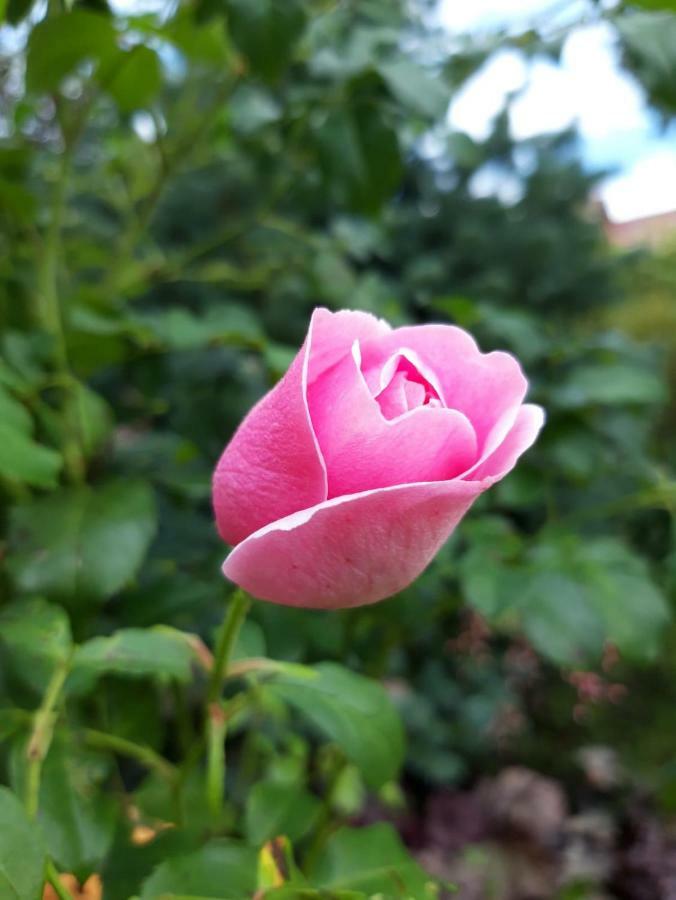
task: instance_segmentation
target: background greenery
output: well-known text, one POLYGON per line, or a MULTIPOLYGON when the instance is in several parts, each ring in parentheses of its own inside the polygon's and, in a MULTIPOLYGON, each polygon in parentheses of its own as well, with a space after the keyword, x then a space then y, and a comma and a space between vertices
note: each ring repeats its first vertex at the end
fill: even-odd
MULTIPOLYGON (((140 897, 296 897, 435 896, 434 876, 474 897, 666 897, 664 823, 676 805, 673 591, 676 580, 673 462, 675 252, 618 254, 609 250, 587 202, 595 179, 581 168, 574 133, 513 143, 504 111, 483 144, 449 131, 444 120, 450 97, 493 52, 508 45, 529 56, 556 58, 567 33, 535 29, 479 42, 433 30, 428 5, 379 0, 212 0, 166 4, 157 12, 112 15, 104 0, 3 1, 0 135, 0 781, 0 897, 34 900, 59 872, 100 876, 106 900, 140 897), (508 348, 518 355, 549 418, 543 436, 512 475, 482 499, 427 573, 405 593, 380 605, 329 615, 256 604, 241 632, 224 686, 211 653, 227 649, 228 632, 217 634, 231 590, 218 571, 224 552, 212 526, 210 471, 241 416, 284 370, 304 335, 311 309, 319 305, 366 309, 397 323, 449 320, 472 330, 484 349, 508 348), (475 826, 467 809, 505 773, 531 769, 554 779, 574 813, 600 807, 611 820, 611 867, 563 868, 546 840, 548 818, 530 794, 538 839, 508 816, 475 826), (529 894, 508 866, 522 856, 554 855, 555 875, 529 894), (472 195, 472 177, 487 170, 515 180, 519 197, 509 204, 472 195)), ((676 110, 676 17, 670 0, 644 0, 608 10, 590 3, 588 17, 611 22, 630 68, 666 121, 676 110)))

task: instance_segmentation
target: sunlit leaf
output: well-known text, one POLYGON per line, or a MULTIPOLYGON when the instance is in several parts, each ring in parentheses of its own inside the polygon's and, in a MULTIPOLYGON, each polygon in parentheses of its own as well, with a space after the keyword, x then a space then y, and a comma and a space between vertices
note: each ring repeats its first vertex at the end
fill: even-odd
POLYGON ((17 586, 24 592, 41 593, 74 605, 91 600, 102 600, 120 590, 137 572, 155 530, 155 510, 152 492, 146 484, 129 481, 111 483, 96 489, 86 487, 63 490, 55 494, 15 508, 12 515, 10 539, 13 550, 9 565, 17 586))

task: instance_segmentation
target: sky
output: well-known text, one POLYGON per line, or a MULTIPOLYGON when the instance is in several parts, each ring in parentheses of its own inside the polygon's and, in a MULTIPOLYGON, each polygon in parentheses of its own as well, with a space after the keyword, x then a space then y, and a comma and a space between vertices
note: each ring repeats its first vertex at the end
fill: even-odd
MULTIPOLYGON (((622 221, 676 209, 676 127, 663 134, 656 114, 648 108, 640 85, 618 65, 613 32, 606 24, 594 23, 575 28, 565 41, 560 66, 540 60, 528 65, 519 53, 509 50, 499 51, 461 90, 451 105, 448 118, 452 126, 478 139, 486 136, 509 91, 521 91, 511 110, 510 125, 514 138, 526 138, 576 125, 581 138, 584 158, 589 168, 613 171, 600 185, 600 194, 611 220, 622 221)), ((451 34, 483 33, 499 28, 521 28, 546 14, 548 27, 579 20, 586 7, 584 0, 569 0, 565 3, 539 0, 440 0, 438 17, 451 34)))

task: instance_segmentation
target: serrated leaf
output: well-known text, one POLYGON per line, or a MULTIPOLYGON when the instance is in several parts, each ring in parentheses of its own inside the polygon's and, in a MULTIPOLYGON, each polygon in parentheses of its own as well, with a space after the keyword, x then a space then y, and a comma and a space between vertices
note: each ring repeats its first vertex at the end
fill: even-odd
POLYGON ((285 885, 296 887, 307 883, 298 871, 293 856, 293 849, 287 836, 281 835, 270 840, 260 849, 258 856, 257 879, 257 887, 259 891, 263 891, 285 885))
POLYGON ((72 642, 70 626, 67 614, 61 607, 49 604, 41 599, 14 602, 0 612, 0 642, 13 669, 24 681, 39 691, 44 687, 55 666, 66 659, 71 652, 72 642))
POLYGON ((73 692, 90 691, 98 677, 109 674, 127 678, 144 678, 151 677, 176 680, 185 683, 190 679, 193 652, 187 640, 178 632, 160 628, 143 629, 123 629, 108 637, 99 637, 90 640, 78 647, 73 659, 72 670, 68 685, 73 692))
MULTIPOLYGON (((145 328, 164 345, 172 349, 185 350, 206 346, 211 343, 246 343, 259 341, 261 336, 259 324, 247 309, 231 304, 222 304, 207 310, 204 315, 198 316, 185 309, 170 309, 166 311, 137 314, 134 319, 135 323, 145 328)), ((223 265, 231 272, 233 267, 223 262, 223 265)), ((212 266, 221 264, 212 262, 212 266)))
POLYGON ((162 71, 160 61, 156 52, 150 48, 139 44, 128 50, 123 50, 106 62, 100 74, 103 87, 111 94, 120 110, 129 112, 146 107, 155 99, 162 85, 162 71), (112 71, 112 77, 108 74, 112 71))
POLYGON ((566 537, 561 539, 551 538, 533 546, 531 554, 532 566, 522 570, 523 595, 514 604, 521 614, 524 628, 538 650, 558 663, 571 665, 599 657, 605 640, 614 643, 623 655, 637 661, 653 659, 670 616, 666 601, 651 580, 644 562, 619 541, 603 538, 579 541, 566 537))
POLYGON ((107 402, 98 394, 79 382, 73 393, 73 399, 77 409, 80 434, 79 436, 85 456, 90 456, 96 452, 111 434, 113 426, 113 414, 107 402))
POLYGON ((101 60, 114 53, 116 45, 116 34, 112 18, 89 10, 76 9, 69 13, 47 17, 37 24, 30 33, 28 44, 26 78, 29 89, 40 91, 54 90, 64 77, 70 73, 77 65, 87 59, 101 60))
POLYGON ((258 0, 254 3, 244 0, 228 0, 227 6, 229 27, 234 43, 247 59, 251 69, 267 80, 274 81, 282 75, 290 61, 294 46, 301 34, 305 25, 305 12, 301 3, 296 0, 285 0, 284 4, 271 0, 258 0))
POLYGON ((581 664, 600 656, 606 636, 603 620, 590 602, 584 587, 562 573, 550 572, 540 572, 525 583, 524 596, 519 604, 525 633, 539 652, 561 665, 581 664))
POLYGON ((402 166, 397 134, 369 104, 351 96, 348 107, 330 111, 317 136, 321 161, 327 182, 348 206, 361 212, 375 213, 394 192, 401 178, 402 166))
POLYGON ((382 685, 333 663, 322 663, 313 667, 316 678, 296 677, 283 670, 269 687, 271 691, 294 707, 328 738, 338 744, 359 769, 370 786, 377 787, 393 779, 398 775, 404 757, 404 738, 400 719, 382 685))
POLYGON ((403 104, 416 113, 433 119, 443 116, 450 102, 451 92, 435 77, 420 66, 405 58, 401 58, 394 61, 379 64, 378 69, 394 96, 403 104))
POLYGON ((187 895, 203 898, 218 898, 222 900, 242 900, 251 896, 256 889, 257 854, 254 849, 232 840, 218 839, 207 843, 198 851, 169 859, 159 865, 143 884, 140 896, 143 900, 157 900, 162 896, 187 895))
POLYGON ((57 477, 62 465, 62 456, 53 449, 40 445, 22 430, 0 421, 0 476, 36 487, 54 487, 57 482, 57 477))
POLYGON ((245 816, 245 825, 247 840, 253 845, 258 846, 279 835, 285 835, 292 841, 299 840, 310 830, 317 818, 321 805, 319 799, 295 784, 270 781, 261 781, 254 785, 248 795, 245 816))
POLYGON ((12 512, 10 526, 10 556, 8 566, 19 590, 28 593, 37 593, 60 599, 63 603, 74 606, 91 601, 102 601, 119 590, 137 573, 156 528, 156 515, 153 494, 148 485, 130 481, 110 483, 94 490, 88 487, 66 489, 52 495, 15 508, 12 512))
MULTIPOLYGON (((101 786, 110 769, 110 760, 97 753, 91 753, 74 744, 66 732, 57 732, 43 765, 40 783, 38 819, 48 853, 59 868, 85 878, 100 866, 112 843, 116 821, 120 813, 119 804, 111 793, 104 793, 101 786)), ((13 748, 12 769, 12 781, 15 786, 25 783, 25 739, 17 742, 13 748)))
POLYGON ((625 656, 637 660, 648 660, 655 657, 663 634, 671 617, 666 600, 651 579, 645 562, 620 542, 612 539, 599 539, 584 543, 581 561, 581 570, 585 575, 593 605, 605 622, 608 639, 614 643, 625 656))
POLYGON ((5 787, 0 787, 0 897, 4 900, 35 900, 40 895, 43 883, 46 860, 46 851, 41 835, 36 829, 34 823, 29 822, 21 804, 14 794, 5 787))
POLYGON ((393 827, 388 824, 380 823, 364 828, 341 828, 331 837, 312 874, 312 880, 321 887, 332 890, 356 889, 372 894, 381 892, 388 896, 410 896, 420 899, 437 897, 438 893, 431 878, 407 852, 393 827))
POLYGON ((0 383, 0 423, 28 435, 32 433, 32 420, 28 411, 20 401, 15 398, 0 383))
POLYGON ((673 114, 676 110, 676 16, 672 5, 671 10, 663 8, 654 12, 642 11, 627 12, 616 17, 614 21, 619 33, 624 51, 624 62, 634 73, 648 92, 651 100, 656 104, 665 108, 668 113, 673 114))
POLYGON ((661 403, 667 398, 664 383, 655 373, 638 367, 618 363, 613 365, 593 365, 577 366, 565 382, 554 391, 554 397, 561 406, 568 408, 576 408, 594 404, 618 404, 661 403))

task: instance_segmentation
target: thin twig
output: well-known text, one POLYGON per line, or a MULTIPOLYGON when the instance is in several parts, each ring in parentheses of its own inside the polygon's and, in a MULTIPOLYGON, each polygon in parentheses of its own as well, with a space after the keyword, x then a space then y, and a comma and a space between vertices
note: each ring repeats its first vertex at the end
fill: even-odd
POLYGON ((51 745, 57 715, 56 708, 59 702, 64 684, 70 669, 70 655, 57 664, 46 690, 42 703, 33 716, 33 726, 26 749, 27 766, 25 807, 29 818, 35 818, 38 810, 42 766, 51 745))
POLYGON ((45 873, 45 879, 51 886, 60 900, 74 900, 73 896, 63 883, 59 873, 51 859, 48 858, 45 873))

